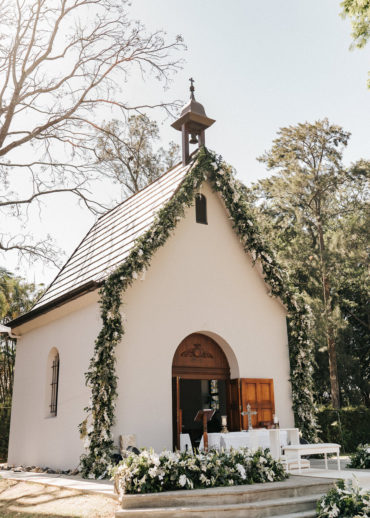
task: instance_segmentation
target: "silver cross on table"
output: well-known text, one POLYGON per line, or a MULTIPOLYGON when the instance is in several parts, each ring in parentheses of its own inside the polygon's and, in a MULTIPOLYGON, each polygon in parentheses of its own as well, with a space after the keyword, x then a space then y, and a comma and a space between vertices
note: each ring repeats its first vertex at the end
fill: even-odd
POLYGON ((245 411, 241 412, 242 417, 243 416, 247 415, 248 417, 248 430, 252 430, 253 429, 252 424, 252 418, 251 420, 252 415, 257 415, 257 411, 251 411, 251 407, 249 403, 247 405, 247 411, 245 411))

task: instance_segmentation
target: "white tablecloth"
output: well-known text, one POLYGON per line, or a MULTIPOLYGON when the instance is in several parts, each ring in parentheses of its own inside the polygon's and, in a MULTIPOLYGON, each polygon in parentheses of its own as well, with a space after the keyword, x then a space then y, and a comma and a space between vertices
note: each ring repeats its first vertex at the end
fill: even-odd
POLYGON ((261 447, 264 449, 269 447, 269 435, 268 430, 262 429, 248 431, 236 433, 222 434, 220 440, 220 444, 221 448, 227 449, 227 450, 231 448, 236 449, 246 447, 254 451, 261 447))
MULTIPOLYGON (((221 435, 225 435, 226 434, 216 433, 208 433, 208 448, 209 450, 214 449, 219 449, 220 447, 220 441, 221 435)), ((202 435, 202 437, 199 445, 199 449, 202 450, 204 449, 204 439, 202 435)))
MULTIPOLYGON (((208 449, 218 449, 222 448, 227 449, 231 448, 236 449, 246 447, 254 451, 259 447, 266 448, 270 448, 269 430, 265 429, 257 429, 249 431, 224 433, 208 433, 208 449)), ((200 449, 204 449, 204 441, 202 437, 199 447, 200 449)))
MULTIPOLYGON (((222 433, 208 433, 208 450, 221 448, 228 449, 232 448, 235 449, 246 447, 254 451, 260 447, 264 449, 269 448, 274 458, 280 458, 281 452, 281 448, 289 444, 298 444, 298 429, 279 429, 275 430, 261 429, 255 429, 250 431, 232 432, 226 434, 222 433)), ((204 449, 204 441, 202 437, 199 447, 200 450, 204 449)))

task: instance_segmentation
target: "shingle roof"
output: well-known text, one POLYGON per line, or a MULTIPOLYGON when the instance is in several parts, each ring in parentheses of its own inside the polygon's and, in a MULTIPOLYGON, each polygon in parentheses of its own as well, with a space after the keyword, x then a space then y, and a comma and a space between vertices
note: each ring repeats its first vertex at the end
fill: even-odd
POLYGON ((31 311, 38 309, 92 281, 99 282, 105 279, 111 271, 125 260, 133 246, 136 239, 150 227, 158 210, 164 206, 174 193, 192 164, 184 166, 180 163, 149 185, 100 217, 76 249, 72 255, 31 311))

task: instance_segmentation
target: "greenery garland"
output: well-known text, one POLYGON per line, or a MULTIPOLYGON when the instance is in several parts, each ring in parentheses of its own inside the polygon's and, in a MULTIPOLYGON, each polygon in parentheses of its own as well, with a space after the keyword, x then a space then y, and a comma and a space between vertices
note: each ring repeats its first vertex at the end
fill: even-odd
POLYGON ((253 262, 260 261, 265 279, 271 290, 271 295, 280 298, 288 310, 288 325, 293 405, 297 425, 307 439, 315 439, 317 429, 313 399, 312 356, 312 345, 309 335, 310 313, 296 290, 287 288, 287 283, 271 252, 262 239, 258 231, 256 223, 243 194, 240 183, 235 179, 234 171, 219 158, 205 148, 201 148, 188 172, 176 192, 163 208, 159 210, 150 229, 137 239, 134 247, 126 260, 109 276, 100 290, 100 302, 102 327, 95 343, 94 354, 90 361, 88 372, 85 375, 87 384, 91 389, 90 405, 86 410, 90 416, 80 425, 80 433, 86 437, 85 442, 87 453, 81 456, 81 471, 84 476, 92 478, 102 478, 107 474, 113 449, 113 439, 111 431, 115 418, 115 401, 117 397, 117 378, 115 366, 116 361, 115 350, 124 333, 121 313, 122 295, 138 276, 138 274, 148 268, 152 257, 158 248, 164 245, 188 207, 194 203, 194 198, 202 183, 207 180, 211 183, 213 190, 219 192, 221 196, 245 251, 251 255, 253 262))

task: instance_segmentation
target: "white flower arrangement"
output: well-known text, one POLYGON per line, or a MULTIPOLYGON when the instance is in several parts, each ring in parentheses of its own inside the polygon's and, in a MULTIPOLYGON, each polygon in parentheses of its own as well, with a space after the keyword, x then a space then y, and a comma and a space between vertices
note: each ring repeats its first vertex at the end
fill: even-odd
POLYGON ((317 502, 317 518, 337 518, 341 517, 364 518, 368 517, 370 514, 370 491, 360 488, 356 482, 356 480, 350 481, 339 480, 333 489, 332 489, 317 502))
POLYGON ((253 453, 244 448, 239 450, 221 451, 213 450, 206 454, 201 452, 194 454, 187 452, 173 452, 164 451, 160 455, 151 450, 142 450, 139 455, 131 454, 116 466, 111 473, 114 479, 121 498, 126 494, 149 493, 183 489, 188 489, 247 484, 284 480, 287 476, 282 464, 274 460, 268 450, 260 449, 253 453))
POLYGON ((363 444, 365 445, 360 444, 354 453, 350 455, 350 463, 348 467, 358 469, 370 469, 370 444, 363 444))

